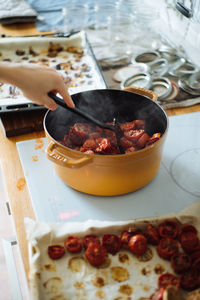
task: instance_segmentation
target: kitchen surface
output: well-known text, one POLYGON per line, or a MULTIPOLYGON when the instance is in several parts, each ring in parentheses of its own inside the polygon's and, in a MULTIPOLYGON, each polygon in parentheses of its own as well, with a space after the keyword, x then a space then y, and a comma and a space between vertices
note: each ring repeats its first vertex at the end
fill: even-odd
MULTIPOLYGON (((133 39, 126 40, 123 32, 121 45, 116 37, 115 43, 110 39, 116 35, 110 22, 101 29, 102 20, 98 18, 90 21, 89 27, 75 29, 82 29, 87 38, 86 44, 89 57, 87 78, 88 83, 93 75, 94 80, 92 88, 99 89, 111 88, 116 89, 124 88, 128 74, 135 80, 136 85, 142 88, 151 88, 159 97, 158 102, 163 108, 169 118, 169 125, 166 140, 164 144, 160 168, 154 179, 141 189, 124 195, 112 196, 96 196, 82 193, 76 190, 72 189, 61 180, 55 171, 52 162, 48 160, 45 151, 48 145, 47 138, 43 129, 43 121, 46 111, 42 108, 36 109, 29 103, 20 98, 24 106, 20 108, 18 100, 14 98, 16 102, 14 107, 6 101, 2 104, 2 109, 10 105, 12 112, 0 114, 1 121, 0 132, 0 161, 1 231, 1 251, 0 266, 1 274, 5 274, 0 278, 2 286, 10 287, 3 290, 5 300, 10 299, 28 299, 27 283, 26 279, 29 269, 27 244, 24 223, 24 218, 29 218, 40 221, 53 222, 83 221, 91 219, 114 221, 145 217, 160 216, 171 212, 176 213, 189 206, 200 201, 199 175, 200 163, 200 137, 197 130, 200 126, 200 110, 199 77, 192 77, 194 81, 188 80, 179 82, 179 77, 169 73, 174 71, 174 64, 170 60, 174 54, 179 54, 179 72, 190 72, 188 76, 198 73, 200 65, 198 50, 199 39, 198 28, 198 14, 193 15, 193 19, 187 18, 174 8, 175 1, 163 1, 156 7, 147 7, 147 11, 141 11, 138 7, 138 1, 127 1, 136 12, 128 25, 127 30, 134 30, 133 39), (167 62, 170 67, 154 85, 147 86, 150 72, 152 76, 153 61, 145 63, 137 62, 138 55, 146 53, 141 59, 146 60, 150 54, 159 55, 158 60, 163 59, 162 50, 174 49, 178 50, 167 57, 167 62), (158 19, 155 23, 155 15, 158 16, 159 10, 164 21, 158 30, 158 19), (138 74, 137 67, 144 76, 139 78, 132 77, 138 74), (130 27, 130 23, 135 25, 134 29, 130 27), (171 86, 171 93, 166 94, 171 86), (197 83, 191 87, 191 82, 197 83), (138 23, 138 16, 142 17, 138 23)), ((69 29, 66 7, 61 0, 55 15, 55 25, 52 16, 55 8, 52 3, 51 12, 41 5, 40 16, 35 23, 15 24, 0 24, 0 31, 1 36, 0 45, 9 46, 9 42, 5 36, 12 37, 19 37, 18 42, 23 43, 24 37, 35 35, 43 42, 44 37, 39 36, 47 34, 47 38, 52 38, 49 34, 55 35, 59 41, 58 32, 66 33, 69 29), (58 12, 62 12, 62 19, 58 17, 58 12)), ((79 86, 74 89, 70 90, 71 94, 84 90, 79 86)), ((161 63, 159 72, 163 71, 166 66, 166 61, 161 63)), ((34 0, 27 2, 37 10, 38 3, 33 4, 34 0)))

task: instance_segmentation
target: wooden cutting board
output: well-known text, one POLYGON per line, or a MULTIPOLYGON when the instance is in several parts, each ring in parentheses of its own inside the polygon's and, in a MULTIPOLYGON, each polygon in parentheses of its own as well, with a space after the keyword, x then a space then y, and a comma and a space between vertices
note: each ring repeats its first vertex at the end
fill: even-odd
POLYGON ((11 113, 3 115, 1 117, 2 124, 6 137, 10 137, 17 136, 30 133, 37 131, 43 131, 43 122, 44 116, 46 112, 46 108, 41 110, 20 112, 11 113))

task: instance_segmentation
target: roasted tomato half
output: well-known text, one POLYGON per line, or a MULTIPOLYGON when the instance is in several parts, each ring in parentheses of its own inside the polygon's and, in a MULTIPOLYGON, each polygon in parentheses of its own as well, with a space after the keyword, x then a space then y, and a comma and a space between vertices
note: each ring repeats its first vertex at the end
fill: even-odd
POLYGON ((196 230, 195 226, 188 224, 184 224, 180 226, 178 233, 178 238, 180 242, 181 235, 187 232, 191 232, 195 234, 197 234, 197 228, 196 230))
POLYGON ((184 232, 183 234, 182 232, 180 239, 180 243, 185 252, 190 253, 194 252, 198 250, 200 250, 200 241, 198 237, 195 233, 191 232, 184 232))
POLYGON ((60 259, 65 253, 65 248, 63 246, 59 245, 51 245, 53 246, 49 246, 48 249, 48 254, 50 258, 56 260, 56 259, 60 259))
POLYGON ((181 273, 187 270, 191 267, 191 260, 190 256, 184 253, 178 253, 174 254, 171 258, 171 265, 174 271, 178 273, 181 273))
POLYGON ((169 220, 167 220, 163 222, 158 226, 158 231, 160 236, 164 238, 171 238, 173 239, 177 237, 178 231, 178 226, 177 222, 169 220))
POLYGON ((103 236, 102 243, 105 248, 106 248, 107 252, 113 254, 113 255, 117 253, 121 248, 121 240, 117 235, 111 234, 107 234, 103 236))
POLYGON ((170 259, 172 256, 173 255, 178 252, 178 243, 177 241, 170 238, 164 238, 162 239, 161 239, 158 245, 157 250, 158 253, 160 257, 162 257, 164 259, 170 259))
POLYGON ((91 242, 88 246, 85 252, 85 255, 90 264, 94 266, 98 266, 102 264, 106 259, 107 255, 107 251, 105 247, 99 243, 91 242))
POLYGON ((151 224, 147 224, 145 231, 145 235, 148 241, 148 243, 152 244, 153 245, 158 245, 160 239, 157 229, 151 224))
POLYGON ((129 241, 132 236, 142 232, 139 230, 141 229, 139 229, 135 226, 131 226, 133 227, 130 227, 126 230, 123 231, 121 235, 121 239, 122 247, 126 249, 129 249, 129 241))
POLYGON ((146 252, 147 248, 147 240, 145 236, 141 234, 137 234, 133 236, 132 236, 129 241, 129 248, 132 253, 136 255, 142 255, 146 252))
POLYGON ((199 287, 200 285, 200 275, 198 271, 193 269, 186 272, 185 272, 181 275, 180 282, 181 286, 183 289, 188 291, 193 290, 199 287))
POLYGON ((68 236, 64 243, 67 250, 71 253, 77 253, 81 251, 82 247, 81 239, 77 236, 75 236, 71 235, 73 236, 68 236))
POLYGON ((98 236, 96 235, 86 235, 85 237, 84 235, 83 241, 83 245, 86 250, 88 246, 91 242, 99 243, 100 245, 100 240, 98 236))
POLYGON ((171 285, 175 286, 178 290, 180 286, 180 277, 178 277, 174 275, 169 273, 165 273, 165 274, 160 275, 158 279, 158 284, 159 288, 164 288, 164 289, 171 285))

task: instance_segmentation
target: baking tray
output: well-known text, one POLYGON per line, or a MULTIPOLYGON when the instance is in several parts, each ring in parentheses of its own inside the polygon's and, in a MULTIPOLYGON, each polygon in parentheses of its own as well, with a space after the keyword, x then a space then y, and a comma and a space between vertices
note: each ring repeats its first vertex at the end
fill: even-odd
MULTIPOLYGON (((65 77, 67 89, 71 95, 75 93, 87 90, 107 88, 107 85, 86 35, 84 31, 77 32, 65 35, 60 34, 56 36, 40 36, 18 37, 5 37, 0 40, 0 61, 7 61, 39 64, 49 66, 54 68, 65 77)), ((9 113, 26 111, 45 110, 44 106, 37 105, 33 103, 28 99, 24 97, 21 91, 17 88, 9 84, 0 84, 0 115, 4 115, 9 113)))

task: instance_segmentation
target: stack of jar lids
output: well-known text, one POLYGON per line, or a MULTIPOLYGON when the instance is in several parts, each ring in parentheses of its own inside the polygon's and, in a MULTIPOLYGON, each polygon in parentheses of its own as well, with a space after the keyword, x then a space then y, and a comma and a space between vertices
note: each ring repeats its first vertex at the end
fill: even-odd
MULTIPOLYGON (((141 53, 131 60, 132 64, 123 69, 125 70, 123 80, 121 77, 121 89, 130 86, 134 86, 141 87, 146 89, 150 89, 156 92, 158 96, 158 100, 163 101, 170 101, 175 99, 178 95, 180 91, 179 87, 186 92, 192 95, 200 95, 200 71, 198 67, 188 60, 174 48, 163 45, 156 51, 148 51, 141 53), (143 71, 131 73, 130 67, 132 66, 136 70, 137 63, 143 71), (129 76, 125 76, 125 73, 129 74, 129 76)), ((114 75, 114 80, 116 80, 116 72, 114 75)))
POLYGON ((157 93, 158 97, 158 100, 163 101, 170 101, 176 98, 179 93, 179 89, 177 85, 166 77, 151 77, 150 74, 146 73, 139 73, 130 77, 123 82, 122 81, 121 87, 122 89, 129 86, 134 86, 141 87, 146 89, 150 89, 157 93))
POLYGON ((182 90, 183 89, 186 92, 192 95, 196 96, 200 95, 200 72, 195 72, 197 73, 191 74, 189 77, 187 73, 178 80, 178 84, 182 90))

